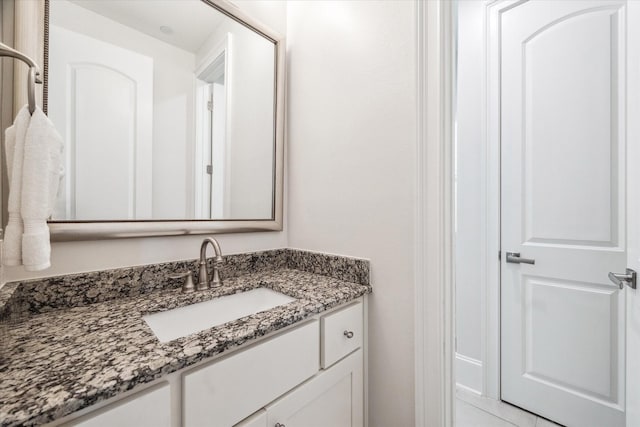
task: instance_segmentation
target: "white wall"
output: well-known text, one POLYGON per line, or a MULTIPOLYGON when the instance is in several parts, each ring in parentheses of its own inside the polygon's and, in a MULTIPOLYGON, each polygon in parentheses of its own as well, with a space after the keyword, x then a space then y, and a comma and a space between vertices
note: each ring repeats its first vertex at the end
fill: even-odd
POLYGON ((68 29, 139 53, 153 59, 153 102, 152 217, 166 219, 183 218, 193 213, 193 153, 194 131, 193 117, 194 101, 193 97, 195 56, 193 53, 180 49, 72 3, 62 0, 57 0, 51 3, 51 22, 68 29))
POLYGON ((484 249, 483 231, 485 227, 482 213, 484 209, 482 179, 484 171, 483 161, 485 150, 483 135, 482 99, 483 69, 483 19, 484 1, 459 1, 458 6, 458 56, 457 95, 458 99, 456 117, 457 134, 456 159, 456 234, 455 238, 456 326, 457 357, 456 364, 456 382, 480 393, 483 387, 482 320, 482 253, 484 249))
POLYGON ((338 1, 290 2, 288 6, 288 98, 289 242, 291 247, 363 257, 371 259, 373 292, 369 300, 369 418, 371 426, 414 426, 414 274, 414 239, 416 127, 415 116, 415 58, 416 40, 414 3, 409 1, 350 2, 338 1))
MULTIPOLYGON (((52 268, 36 273, 27 273, 20 267, 5 268, 5 280, 9 281, 63 274, 160 262, 198 257, 199 247, 202 236, 186 236, 182 237, 165 237, 124 239, 97 241, 52 243, 52 268)), ((287 235, 286 187, 285 181, 285 224, 283 232, 244 233, 217 235, 224 254, 288 247, 287 235)), ((286 34, 286 3, 279 1, 244 1, 238 4, 240 8, 282 34, 286 34)))

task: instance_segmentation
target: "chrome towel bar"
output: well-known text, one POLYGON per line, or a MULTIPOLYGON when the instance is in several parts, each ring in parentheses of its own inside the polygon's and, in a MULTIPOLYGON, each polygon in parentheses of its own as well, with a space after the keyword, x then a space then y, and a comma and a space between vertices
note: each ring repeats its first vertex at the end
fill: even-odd
POLYGON ((28 77, 28 99, 29 111, 32 115, 36 107, 35 90, 35 83, 42 84, 42 82, 38 65, 28 56, 0 42, 0 57, 11 57, 20 60, 30 66, 28 77))

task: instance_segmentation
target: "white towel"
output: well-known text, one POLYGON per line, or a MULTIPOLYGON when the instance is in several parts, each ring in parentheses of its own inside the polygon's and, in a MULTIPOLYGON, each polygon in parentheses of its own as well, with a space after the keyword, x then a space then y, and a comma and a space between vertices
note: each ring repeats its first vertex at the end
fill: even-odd
POLYGON ((24 148, 24 159, 22 179, 21 214, 24 225, 24 232, 22 236, 22 259, 25 270, 30 271, 38 271, 49 267, 51 250, 49 229, 46 222, 53 212, 55 202, 61 177, 64 173, 62 159, 63 142, 50 119, 37 107, 32 116, 26 134, 24 148))
POLYGON ((6 130, 5 137, 5 142, 8 178, 9 184, 8 210, 9 216, 7 225, 4 236, 3 264, 9 266, 22 265, 22 246, 23 224, 20 212, 21 207, 23 167, 25 138, 31 118, 27 105, 18 112, 13 125, 6 130))

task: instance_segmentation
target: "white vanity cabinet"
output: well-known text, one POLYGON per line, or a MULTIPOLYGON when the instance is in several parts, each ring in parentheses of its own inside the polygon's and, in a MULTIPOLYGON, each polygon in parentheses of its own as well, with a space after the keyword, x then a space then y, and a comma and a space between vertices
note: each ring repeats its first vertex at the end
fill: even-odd
POLYGON ((135 390, 124 397, 115 398, 56 421, 52 425, 95 427, 164 427, 364 427, 364 377, 364 297, 348 305, 314 317, 232 353, 168 375, 141 391, 135 390))

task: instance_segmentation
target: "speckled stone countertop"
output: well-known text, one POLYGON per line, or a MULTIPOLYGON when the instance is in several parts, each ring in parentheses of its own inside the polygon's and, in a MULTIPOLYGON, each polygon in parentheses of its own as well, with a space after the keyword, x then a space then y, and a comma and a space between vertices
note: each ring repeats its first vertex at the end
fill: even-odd
MULTIPOLYGON (((237 347, 250 341, 371 292, 368 262, 357 259, 355 269, 340 260, 312 259, 321 255, 288 250, 284 254, 270 253, 282 261, 274 269, 264 265, 259 271, 230 273, 220 288, 184 295, 175 287, 97 302, 37 311, 30 306, 28 315, 14 316, 0 325, 0 345, 3 349, 0 359, 0 426, 35 425, 49 422, 198 362, 237 347), (296 298, 293 302, 166 343, 160 343, 144 321, 142 316, 258 287, 266 287, 296 298), (358 281, 341 280, 340 268, 348 279, 360 277, 358 281)), ((15 292, 19 285, 8 284, 9 288, 0 290, 0 302, 9 300, 7 292, 15 292)))

